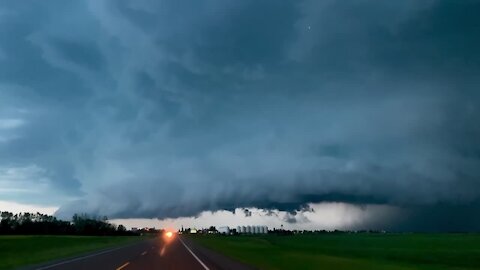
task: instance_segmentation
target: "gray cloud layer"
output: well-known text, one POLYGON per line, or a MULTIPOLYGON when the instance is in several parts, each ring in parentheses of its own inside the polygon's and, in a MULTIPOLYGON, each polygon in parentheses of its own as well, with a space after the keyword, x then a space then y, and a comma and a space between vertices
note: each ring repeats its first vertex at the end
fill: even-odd
MULTIPOLYGON (((200 211, 249 207, 295 209, 308 202, 323 201, 340 201, 387 204, 410 208, 449 210, 456 207, 478 212, 480 193, 480 96, 479 87, 480 5, 475 1, 281 1, 142 1, 89 1, 72 3, 63 1, 2 1, 0 12, 0 122, 0 152, 0 168, 15 168, 18 175, 33 165, 43 186, 49 185, 49 190, 33 197, 9 192, 3 196, 19 201, 66 202, 64 196, 77 200, 64 204, 57 214, 66 216, 78 211, 106 214, 113 217, 171 217, 197 215, 200 211), (8 120, 22 121, 22 125, 5 127, 8 120)), ((480 222, 474 221, 470 228, 480 229, 480 222)))

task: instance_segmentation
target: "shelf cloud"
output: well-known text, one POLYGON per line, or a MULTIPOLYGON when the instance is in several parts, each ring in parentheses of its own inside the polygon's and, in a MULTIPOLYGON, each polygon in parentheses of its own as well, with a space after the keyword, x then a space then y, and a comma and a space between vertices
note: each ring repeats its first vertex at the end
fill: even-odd
MULTIPOLYGON (((67 218, 78 211, 118 218, 171 218, 195 216, 202 212, 247 208, 284 210, 290 213, 285 219, 306 218, 291 211, 308 212, 308 203, 337 202, 358 205, 380 205, 402 209, 403 217, 392 229, 425 230, 435 228, 449 230, 480 230, 480 220, 471 217, 480 210, 480 42, 479 2, 473 1, 308 1, 152 1, 92 1, 73 2, 55 1, 9 1, 0 6, 0 192, 2 199, 31 204, 60 204, 57 215, 67 218), (12 182, 9 173, 27 172, 30 188, 45 191, 35 196, 21 193, 3 192, 2 188, 25 188, 25 182, 12 182)), ((380 215, 371 222, 382 220, 380 215)))

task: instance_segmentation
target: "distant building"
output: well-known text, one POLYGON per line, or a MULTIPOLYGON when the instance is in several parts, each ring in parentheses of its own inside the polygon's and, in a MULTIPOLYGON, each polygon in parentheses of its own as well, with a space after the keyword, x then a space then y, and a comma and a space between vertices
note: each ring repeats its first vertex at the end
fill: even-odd
POLYGON ((267 234, 268 232, 268 227, 266 226, 237 226, 237 232, 240 234, 267 234))
POLYGON ((217 228, 218 233, 223 234, 230 234, 230 228, 227 226, 222 226, 217 228))

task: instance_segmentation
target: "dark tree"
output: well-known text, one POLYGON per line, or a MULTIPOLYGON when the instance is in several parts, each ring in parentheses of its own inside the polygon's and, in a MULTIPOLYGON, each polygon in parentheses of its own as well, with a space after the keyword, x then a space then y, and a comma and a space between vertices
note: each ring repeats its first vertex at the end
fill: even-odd
POLYGON ((79 215, 75 214, 72 219, 72 222, 59 220, 52 216, 39 213, 23 213, 15 214, 8 212, 0 212, 0 234, 42 234, 59 235, 63 234, 78 235, 135 235, 135 233, 130 232, 122 225, 116 226, 108 222, 107 216, 99 218, 95 217, 91 217, 85 214, 79 215))

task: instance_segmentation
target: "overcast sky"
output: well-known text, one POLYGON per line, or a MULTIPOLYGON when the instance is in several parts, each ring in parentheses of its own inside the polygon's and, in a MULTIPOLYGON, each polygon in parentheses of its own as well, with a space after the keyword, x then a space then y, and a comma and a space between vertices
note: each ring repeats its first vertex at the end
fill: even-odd
POLYGON ((176 218, 202 217, 205 223, 234 218, 241 223, 253 218, 241 209, 259 213, 259 222, 270 223, 275 211, 277 225, 283 222, 304 228, 317 226, 347 228, 362 226, 404 230, 480 230, 480 16, 480 1, 369 1, 298 0, 286 1, 231 0, 43 1, 0 1, 0 199, 3 210, 16 210, 21 205, 35 206, 39 209, 58 209, 55 214, 64 218, 80 212, 108 216, 115 219, 169 219, 173 225, 176 218))

